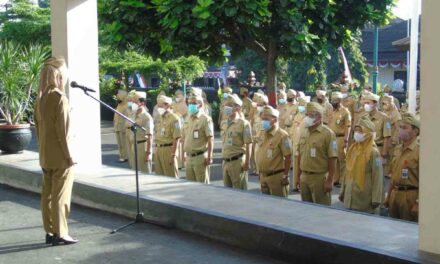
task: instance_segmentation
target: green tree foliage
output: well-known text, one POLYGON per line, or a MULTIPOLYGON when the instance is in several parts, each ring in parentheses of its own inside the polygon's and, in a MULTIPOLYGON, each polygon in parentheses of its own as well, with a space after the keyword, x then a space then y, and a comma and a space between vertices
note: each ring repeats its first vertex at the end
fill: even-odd
POLYGON ((35 5, 28 0, 9 0, 0 13, 0 39, 7 40, 11 40, 26 45, 38 43, 46 46, 50 45, 50 10, 47 6, 47 1, 42 1, 41 6, 35 5))
POLYGON ((327 44, 339 46, 350 41, 353 33, 368 23, 385 24, 390 15, 389 11, 394 0, 374 0, 364 1, 342 0, 201 0, 194 1, 178 0, 125 0, 105 1, 101 0, 100 5, 101 22, 108 34, 107 41, 118 47, 130 45, 141 48, 156 56, 174 57, 184 55, 198 55, 212 62, 223 59, 222 43, 231 47, 233 55, 239 55, 247 49, 251 49, 266 62, 267 84, 269 91, 273 91, 275 85, 276 65, 277 58, 296 58, 301 59, 319 56, 327 56, 327 44))

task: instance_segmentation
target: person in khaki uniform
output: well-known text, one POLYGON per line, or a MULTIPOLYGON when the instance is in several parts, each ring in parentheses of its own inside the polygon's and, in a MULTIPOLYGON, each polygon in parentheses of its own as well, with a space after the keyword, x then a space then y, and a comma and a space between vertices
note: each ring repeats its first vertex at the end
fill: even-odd
POLYGON ((182 140, 185 153, 185 158, 186 178, 190 181, 195 181, 207 184, 210 184, 209 173, 209 167, 212 163, 212 159, 214 140, 214 136, 213 123, 211 117, 207 115, 203 112, 203 99, 200 94, 194 91, 189 97, 189 108, 188 106, 189 114, 184 124, 182 140))
POLYGON ((253 138, 253 142, 256 144, 252 144, 251 159, 251 163, 254 176, 255 175, 259 175, 258 166, 255 159, 255 154, 257 150, 258 146, 259 135, 262 130, 261 115, 262 109, 263 111, 264 106, 268 105, 268 97, 265 95, 260 93, 256 93, 255 92, 254 97, 256 96, 256 100, 257 104, 256 111, 253 119, 251 123, 252 132, 253 138))
MULTIPOLYGON (((134 153, 134 147, 137 146, 137 162, 139 170, 145 173, 152 173, 152 146, 154 125, 153 124, 153 119, 146 109, 145 107, 146 97, 146 92, 135 92, 135 95, 133 97, 133 103, 137 105, 137 109, 135 114, 135 118, 134 120, 137 124, 146 129, 146 131, 138 128, 136 131, 136 137, 137 143, 133 144, 133 148, 132 152, 134 153)), ((132 168, 135 169, 134 163, 132 168)))
MULTIPOLYGON (((134 166, 134 151, 133 153, 134 139, 132 129, 132 124, 124 120, 124 126, 126 131, 125 136, 126 151, 129 165, 133 168, 134 166)), ((128 94, 127 96, 128 106, 124 112, 123 111, 124 115, 133 120, 135 119, 136 112, 138 108, 137 104, 134 103, 134 97, 136 92, 135 90, 131 90, 128 94)))
POLYGON ((332 105, 329 102, 327 97, 326 96, 327 92, 323 90, 318 90, 320 89, 316 90, 316 102, 318 102, 321 106, 322 107, 324 112, 323 113, 322 119, 323 123, 327 125, 328 124, 329 116, 331 112, 333 109, 332 105))
POLYGON ((284 197, 288 197, 289 175, 292 159, 291 161, 292 150, 290 140, 288 133, 279 127, 278 124, 279 112, 270 106, 265 106, 262 112, 262 124, 264 131, 260 134, 261 140, 258 142, 259 146, 259 150, 256 154, 256 160, 260 167, 260 177, 261 193, 284 197))
POLYGON ((249 164, 252 147, 252 134, 249 122, 242 117, 241 112, 242 101, 240 99, 237 95, 233 94, 227 98, 224 108, 224 115, 229 118, 222 122, 222 131, 221 133, 223 145, 222 151, 223 161, 223 179, 225 187, 247 190, 249 164))
POLYGON ((355 121, 355 116, 357 108, 356 105, 357 105, 356 100, 351 94, 350 96, 350 85, 344 84, 346 85, 339 85, 341 93, 342 93, 342 104, 350 113, 350 114, 352 121, 351 133, 350 134, 348 146, 350 146, 353 140, 354 129, 355 121))
POLYGON ((39 157, 40 165, 43 171, 43 179, 41 197, 41 205, 44 230, 46 231, 46 244, 56 245, 77 243, 79 241, 69 236, 67 219, 69 215, 72 189, 74 178, 73 165, 75 164, 72 157, 69 145, 70 117, 70 111, 69 102, 64 92, 67 81, 67 68, 64 58, 60 57, 52 57, 46 61, 41 70, 39 90, 35 106, 34 117, 39 148, 39 157))
POLYGON ((374 142, 375 125, 366 117, 363 117, 355 127, 354 142, 350 147, 347 154, 346 178, 339 198, 346 208, 351 210, 355 210, 367 213, 375 213, 379 207, 383 200, 384 179, 383 174, 382 160, 379 152, 374 142))
POLYGON ((392 128, 390 145, 388 153, 390 153, 389 154, 391 158, 394 152, 394 148, 399 144, 399 123, 401 119, 401 115, 398 110, 394 103, 393 98, 389 96, 384 96, 382 99, 382 105, 383 111, 390 119, 392 128))
POLYGON ((307 111, 304 123, 307 128, 301 136, 298 146, 298 157, 297 174, 302 201, 304 201, 327 205, 331 205, 331 193, 333 186, 333 181, 336 169, 336 163, 338 155, 335 134, 327 126, 322 124, 322 117, 324 113, 323 107, 317 102, 308 103, 306 107, 307 111))
POLYGON ((384 176, 388 177, 389 173, 388 169, 389 155, 389 148, 391 143, 392 127, 390 119, 386 114, 382 112, 377 109, 379 100, 379 96, 372 93, 368 92, 363 94, 363 99, 365 112, 368 113, 368 118, 375 124, 376 132, 375 142, 380 152, 383 159, 384 172, 384 176))
POLYGON ((241 87, 240 90, 240 96, 243 103, 242 110, 246 120, 250 121, 250 115, 252 107, 252 100, 249 98, 248 93, 248 89, 244 87, 241 87))
MULTIPOLYGON (((181 124, 183 124, 188 112, 188 109, 183 92, 181 90, 177 90, 175 93, 174 103, 173 101, 171 108, 173 111, 180 119, 181 124)), ((176 157, 178 161, 178 165, 179 169, 183 168, 184 164, 183 159, 183 151, 182 142, 181 140, 178 146, 177 155, 176 157)))
POLYGON ((224 109, 223 111, 224 106, 226 103, 227 98, 233 93, 232 88, 228 87, 230 86, 225 86, 223 89, 222 100, 220 104, 219 111, 219 118, 218 123, 220 128, 222 127, 221 125, 223 121, 227 119, 227 118, 224 114, 224 109))
POLYGON ((171 112, 171 108, 172 98, 162 95, 157 98, 157 103, 158 107, 157 110, 160 116, 154 127, 154 139, 156 147, 156 151, 154 156, 155 172, 157 175, 161 175, 179 178, 177 158, 176 157, 179 143, 182 136, 180 118, 175 114, 171 112))
POLYGON ((402 120, 400 126, 399 136, 402 144, 396 147, 394 153, 391 164, 391 183, 388 191, 388 195, 384 205, 389 208, 389 213, 391 217, 410 221, 418 221, 419 173, 419 145, 417 139, 420 129, 420 122, 415 116, 409 113, 402 114, 402 120))
POLYGON ((380 110, 384 110, 383 105, 383 101, 384 97, 391 97, 393 103, 398 110, 399 112, 400 108, 400 103, 398 99, 393 96, 392 95, 392 91, 391 87, 387 84, 386 84, 383 89, 383 91, 384 93, 382 98, 381 98, 379 106, 380 106, 380 110))
POLYGON ((334 182, 335 186, 340 187, 344 180, 345 172, 345 166, 346 152, 351 131, 351 119, 350 112, 341 104, 342 98, 342 93, 338 92, 333 92, 331 96, 331 102, 333 109, 329 117, 329 128, 335 133, 338 150, 338 157, 336 170, 334 182))
POLYGON ((203 90, 202 94, 203 100, 203 109, 205 113, 206 114, 211 117, 212 117, 212 107, 210 103, 208 102, 206 93, 203 90))
MULTIPOLYGON (((126 162, 128 159, 126 141, 126 135, 125 120, 118 115, 116 114, 115 113, 113 122, 114 126, 115 134, 117 142, 119 153, 119 158, 118 162, 126 162)), ((127 97, 127 92, 124 90, 119 90, 116 96, 118 102, 116 110, 121 113, 125 112, 128 106, 127 97)))
POLYGON ((287 92, 287 98, 286 111, 284 112, 284 116, 280 116, 280 120, 282 117, 284 121, 284 129, 289 133, 290 133, 290 129, 292 125, 294 117, 297 112, 297 102, 295 101, 296 95, 296 91, 292 89, 288 89, 287 92))
POLYGON ((297 165, 297 147, 299 143, 300 137, 306 128, 303 119, 304 121, 306 110, 306 105, 311 99, 307 97, 298 97, 298 110, 293 120, 291 129, 290 130, 293 154, 293 167, 292 180, 289 182, 292 182, 291 189, 295 192, 299 192, 299 189, 297 187, 300 183, 297 181, 298 177, 296 177, 297 165))
POLYGON ((283 129, 285 129, 285 122, 287 121, 288 117, 288 112, 287 95, 285 91, 284 90, 280 90, 278 93, 277 98, 278 96, 277 104, 278 102, 277 109, 280 114, 279 123, 279 127, 283 129))

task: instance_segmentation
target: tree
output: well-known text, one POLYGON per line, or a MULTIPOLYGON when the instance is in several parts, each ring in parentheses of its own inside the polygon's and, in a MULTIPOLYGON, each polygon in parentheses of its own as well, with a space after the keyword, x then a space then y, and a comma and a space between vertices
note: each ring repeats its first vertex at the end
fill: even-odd
POLYGON ((327 55, 326 47, 328 43, 338 46, 348 42, 356 31, 367 23, 384 24, 390 16, 390 8, 393 4, 393 0, 371 0, 367 1, 337 0, 210 0, 186 1, 182 0, 117 0, 113 1, 102 1, 100 6, 101 21, 106 27, 111 42, 119 46, 129 44, 153 52, 155 56, 175 56, 189 54, 194 54, 213 61, 220 61, 223 57, 222 43, 231 47, 233 55, 238 55, 249 48, 266 61, 267 87, 270 92, 274 91, 276 76, 276 59, 281 58, 307 58, 327 55))
MULTIPOLYGON (((47 7, 40 7, 27 0, 10 0, 5 4, 5 8, 0 11, 0 39, 7 40, 11 40, 26 45, 38 43, 49 47, 51 41, 50 34, 50 9, 47 7)), ((41 4, 43 6, 47 5, 47 1, 42 1, 41 4)))

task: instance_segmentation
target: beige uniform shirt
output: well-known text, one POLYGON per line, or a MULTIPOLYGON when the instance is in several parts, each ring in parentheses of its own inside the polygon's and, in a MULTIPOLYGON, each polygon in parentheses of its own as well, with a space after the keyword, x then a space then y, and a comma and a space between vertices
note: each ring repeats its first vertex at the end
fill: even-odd
POLYGON ((173 102, 171 107, 175 114, 176 114, 181 118, 185 118, 187 114, 188 111, 186 102, 182 99, 184 101, 178 102, 173 102))
POLYGON ((72 158, 69 145, 69 138, 70 108, 68 100, 65 94, 58 89, 54 88, 46 94, 42 96, 41 100, 37 101, 34 114, 35 118, 37 137, 39 144, 40 167, 47 169, 64 169, 70 167, 69 163, 69 159, 72 158))
POLYGON ((284 158, 292 154, 292 148, 289 137, 288 133, 279 127, 275 127, 269 132, 264 132, 260 134, 261 139, 258 146, 258 151, 256 154, 256 161, 262 173, 268 173, 273 172, 284 169, 284 158))
MULTIPOLYGON (((342 99, 342 104, 350 113, 351 118, 353 119, 355 114, 356 103, 355 99, 351 96, 349 96, 347 97, 342 99)), ((354 125, 353 121, 352 124, 354 125)))
POLYGON ((183 127, 184 147, 184 151, 189 154, 191 154, 207 150, 207 145, 209 138, 214 136, 213 123, 211 117, 201 112, 196 115, 190 115, 187 117, 183 127))
MULTIPOLYGON (((114 117, 114 126, 115 132, 125 131, 125 120, 117 114, 115 114, 114 117)), ((119 112, 124 114, 128 106, 128 104, 125 100, 124 102, 118 104, 116 110, 119 112)))
POLYGON ((364 188, 362 191, 354 179, 347 179, 344 184, 343 194, 344 196, 344 204, 346 208, 357 210, 370 213, 373 213, 375 209, 372 205, 373 204, 379 205, 378 204, 382 203, 384 196, 384 188, 383 167, 382 163, 381 156, 377 148, 373 148, 370 159, 366 165, 365 172, 365 179, 364 188))
MULTIPOLYGON (((154 127, 153 123, 153 119, 149 113, 148 113, 144 107, 141 107, 137 113, 135 119, 136 124, 137 124, 146 129, 146 131, 142 131, 144 130, 137 128, 136 133, 137 141, 144 141, 147 137, 147 135, 153 135, 154 127)), ((150 146, 150 154, 152 151, 152 146, 150 146)))
POLYGON ((402 144, 395 148, 391 163, 391 173, 392 183, 394 186, 401 185, 411 186, 415 187, 419 187, 419 145, 416 139, 408 147, 404 148, 402 144))
POLYGON ((223 158, 230 158, 236 156, 240 154, 244 154, 246 151, 245 145, 251 143, 252 143, 252 134, 250 124, 248 121, 242 118, 236 118, 231 121, 227 119, 222 122, 222 135, 223 147, 222 152, 223 158))
POLYGON ((391 143, 394 145, 400 144, 399 143, 399 121, 401 120, 401 116, 399 112, 398 111, 394 109, 395 110, 385 111, 384 112, 390 119, 392 127, 391 143))
POLYGON ((329 121, 328 125, 331 130, 335 133, 336 137, 340 137, 345 136, 345 134, 346 128, 351 126, 351 119, 350 112, 344 107, 342 106, 337 109, 331 111, 331 115, 329 115, 329 121))
POLYGON ((311 172, 316 173, 324 173, 328 172, 328 163, 329 159, 338 157, 338 153, 336 140, 335 135, 326 125, 321 125, 316 128, 312 130, 306 129, 301 136, 300 141, 298 145, 298 152, 300 155, 300 167, 301 171, 311 172))
POLYGON ((293 121, 295 116, 297 112, 297 105, 293 103, 288 103, 286 106, 286 110, 283 116, 280 111, 280 123, 282 118, 283 119, 284 125, 285 130, 289 133, 290 133, 290 129, 293 124, 293 121))
POLYGON ((292 124, 290 131, 293 146, 295 151, 296 151, 298 143, 299 143, 300 137, 304 132, 305 128, 306 129, 305 125, 303 121, 305 117, 305 114, 301 113, 297 113, 294 118, 292 124))
POLYGON ((369 114, 369 119, 374 123, 375 127, 376 136, 375 141, 376 145, 380 147, 384 145, 384 139, 388 137, 391 137, 392 133, 392 126, 389 117, 384 113, 376 110, 369 114))
POLYGON ((167 112, 162 116, 160 117, 155 125, 154 130, 154 139, 156 144, 168 144, 172 143, 174 139, 180 138, 182 135, 180 118, 175 114, 171 112, 167 112))

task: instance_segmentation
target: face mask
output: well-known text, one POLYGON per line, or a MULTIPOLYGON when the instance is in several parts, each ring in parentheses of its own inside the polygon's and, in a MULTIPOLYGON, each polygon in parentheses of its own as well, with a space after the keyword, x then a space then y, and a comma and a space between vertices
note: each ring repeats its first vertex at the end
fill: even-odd
POLYGON ((306 111, 306 107, 304 106, 298 106, 298 110, 300 113, 304 113, 306 111))
POLYGON ((181 101, 181 98, 180 97, 176 97, 175 100, 177 103, 181 101))
POLYGON ((138 109, 139 108, 137 104, 133 102, 129 102, 129 109, 130 107, 131 111, 136 112, 138 109))
POLYGON ((411 137, 410 133, 407 130, 399 129, 399 139, 403 141, 408 141, 411 137))
POLYGON ((283 99, 279 99, 278 102, 278 103, 282 105, 286 103, 286 99, 282 98, 283 99))
POLYGON ((367 104, 364 105, 364 110, 367 112, 369 112, 373 111, 373 105, 367 104))
POLYGON ((191 114, 197 114, 199 112, 199 108, 197 104, 189 104, 188 108, 188 112, 191 114))
POLYGON ((257 109, 258 113, 261 113, 263 111, 263 107, 262 106, 258 106, 257 109))
POLYGON ((262 126, 265 131, 267 131, 271 129, 272 125, 271 126, 271 121, 267 120, 262 120, 262 126))
POLYGON ((291 103, 292 102, 294 101, 294 98, 287 98, 287 102, 291 103))
POLYGON ((331 103, 334 109, 337 109, 339 105, 339 103, 331 103))
POLYGON ((227 99, 229 95, 228 93, 224 93, 223 96, 224 99, 227 99))
POLYGON ((354 135, 354 140, 359 143, 364 141, 365 140, 365 136, 364 134, 359 132, 355 132, 354 135))
POLYGON ((389 93, 384 93, 384 96, 389 96, 389 93))
POLYGON ((324 101, 323 99, 319 98, 317 100, 318 103, 322 104, 324 101))
POLYGON ((225 106, 223 111, 225 115, 225 116, 229 116, 232 115, 233 111, 233 107, 225 106))
POLYGON ((165 115, 166 109, 162 107, 158 107, 157 110, 160 116, 161 114, 161 117, 164 113, 165 115))
POLYGON ((304 123, 306 127, 310 127, 314 125, 315 123, 315 118, 311 118, 308 116, 307 115, 304 119, 304 123))
POLYGON ((342 96, 343 98, 347 98, 348 97, 348 93, 343 93, 342 96))

